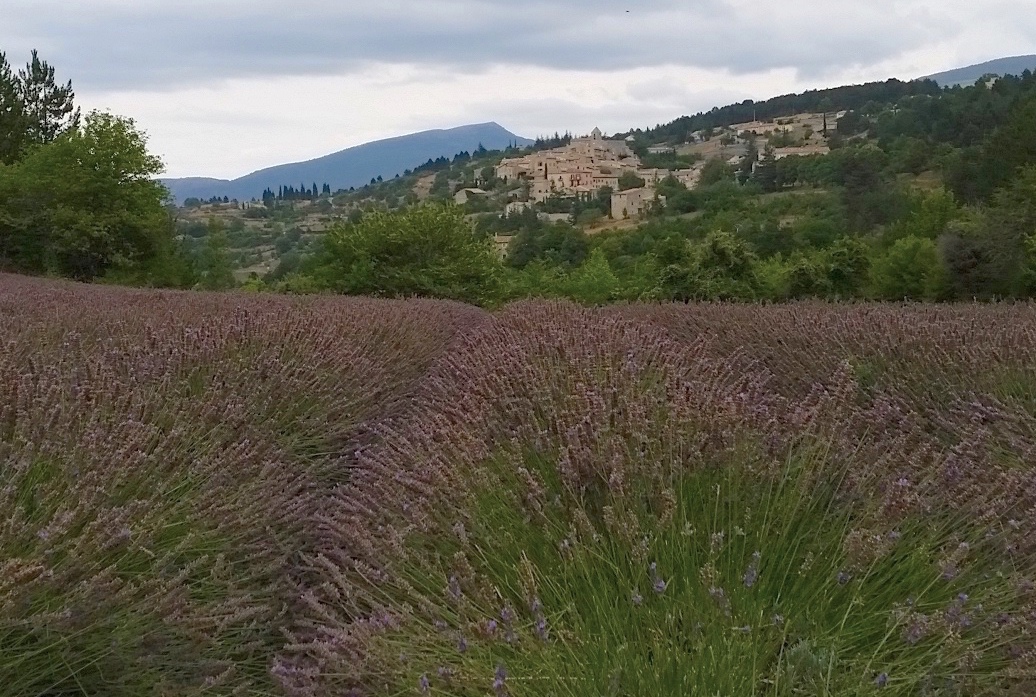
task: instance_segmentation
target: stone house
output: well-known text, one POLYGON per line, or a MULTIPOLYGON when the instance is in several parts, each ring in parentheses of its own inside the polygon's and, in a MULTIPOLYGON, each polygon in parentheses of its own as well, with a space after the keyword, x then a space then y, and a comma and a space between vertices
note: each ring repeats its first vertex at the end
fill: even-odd
POLYGON ((464 205, 471 199, 475 197, 483 197, 489 193, 479 188, 465 188, 456 192, 454 196, 454 201, 459 205, 464 205))
POLYGON ((657 195, 654 187, 647 186, 613 193, 611 199, 611 214, 614 219, 619 220, 639 217, 646 211, 647 207, 657 199, 664 203, 665 198, 657 195))
POLYGON ((657 155, 664 154, 675 153, 675 147, 671 145, 663 145, 652 145, 647 148, 647 153, 657 155))
POLYGON ((511 215, 528 209, 533 205, 531 201, 513 201, 505 205, 505 215, 511 215))
POLYGON ((830 148, 826 145, 805 145, 803 146, 795 146, 779 148, 774 148, 774 159, 779 160, 789 156, 804 156, 829 154, 830 148))

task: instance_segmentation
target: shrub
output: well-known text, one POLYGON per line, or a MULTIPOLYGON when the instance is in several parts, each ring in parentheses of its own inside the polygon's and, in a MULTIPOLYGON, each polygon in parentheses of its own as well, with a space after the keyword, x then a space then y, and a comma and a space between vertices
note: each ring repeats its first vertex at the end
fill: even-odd
POLYGON ((327 276, 332 288, 348 294, 402 297, 417 295, 485 303, 495 295, 500 263, 490 240, 475 234, 460 209, 454 206, 430 204, 395 213, 376 211, 364 216, 361 221, 332 229, 327 235, 327 276))

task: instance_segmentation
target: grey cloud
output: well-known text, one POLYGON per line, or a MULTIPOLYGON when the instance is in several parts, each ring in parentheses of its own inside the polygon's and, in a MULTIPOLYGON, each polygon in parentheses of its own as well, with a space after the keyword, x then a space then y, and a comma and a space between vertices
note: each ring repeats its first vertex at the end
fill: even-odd
POLYGON ((609 70, 670 64, 725 69, 735 74, 790 67, 805 76, 817 76, 853 65, 872 65, 956 32, 959 27, 947 18, 939 21, 899 0, 849 4, 837 10, 818 0, 787 0, 778 7, 762 2, 752 9, 735 0, 567 0, 563 3, 540 0, 414 0, 320 3, 308 0, 210 3, 83 0, 73 5, 55 0, 13 0, 0 31, 0 49, 6 49, 13 63, 34 46, 78 86, 93 89, 162 89, 235 77, 329 74, 355 69, 370 61, 437 65, 460 71, 477 71, 491 65, 520 64, 562 69, 609 70))

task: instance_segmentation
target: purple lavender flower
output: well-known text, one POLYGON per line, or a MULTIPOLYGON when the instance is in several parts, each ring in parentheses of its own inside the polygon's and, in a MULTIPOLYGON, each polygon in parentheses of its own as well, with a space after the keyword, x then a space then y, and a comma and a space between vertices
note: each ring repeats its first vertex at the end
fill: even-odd
POLYGON ((659 594, 664 593, 667 587, 667 582, 657 573, 657 564, 653 562, 649 566, 652 580, 652 586, 655 592, 659 594))
POLYGON ((968 595, 964 593, 960 593, 945 613, 946 620, 957 628, 962 630, 970 627, 972 623, 970 614, 964 611, 964 606, 968 600, 968 595))
POLYGON ((922 615, 915 615, 910 625, 906 627, 903 633, 903 638, 909 645, 915 645, 927 636, 928 632, 928 625, 927 618, 922 615))
POLYGON ((643 598, 641 594, 634 589, 631 596, 631 600, 634 606, 639 606, 643 603, 643 598))
POLYGON ((459 582, 456 576, 451 575, 449 580, 448 591, 451 598, 456 601, 459 601, 462 595, 462 590, 459 582))
POLYGON ((886 686, 888 681, 888 677, 887 673, 883 672, 876 676, 874 681, 875 685, 882 688, 886 686))
POLYGON ((726 616, 731 616, 732 612, 730 600, 727 597, 723 588, 714 586, 709 588, 709 595, 723 611, 726 616))
POLYGON ((743 577, 743 582, 746 587, 751 588, 756 582, 758 578, 758 568, 761 557, 761 553, 757 551, 753 553, 751 562, 743 577))
POLYGON ((507 673, 504 664, 498 664, 495 673, 493 684, 493 689, 497 697, 502 697, 507 694, 507 689, 506 685, 507 673))
POLYGON ((428 694, 430 689, 430 683, 428 678, 426 674, 422 674, 418 682, 419 690, 421 694, 428 694))

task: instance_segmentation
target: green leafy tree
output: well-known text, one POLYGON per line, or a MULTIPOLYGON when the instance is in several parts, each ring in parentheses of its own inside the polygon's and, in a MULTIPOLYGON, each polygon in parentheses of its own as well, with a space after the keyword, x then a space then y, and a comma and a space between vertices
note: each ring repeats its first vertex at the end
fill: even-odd
POLYGON ((704 163, 699 181, 699 186, 706 187, 720 182, 731 181, 734 176, 734 169, 725 161, 721 158, 711 158, 704 163))
POLYGON ((597 207, 604 212, 606 216, 611 217, 611 199, 613 192, 612 186, 603 186, 599 188, 594 197, 594 201, 597 207))
POLYGON ((986 299, 1006 292, 1005 273, 1005 258, 995 247, 988 233, 988 222, 981 214, 977 214, 952 223, 938 241, 939 254, 947 276, 947 282, 954 297, 961 299, 986 299))
POLYGON ((932 239, 938 238, 946 231, 949 224, 963 214, 951 194, 942 188, 933 191, 912 195, 908 203, 910 209, 907 215, 889 225, 882 237, 883 241, 891 242, 898 238, 910 235, 932 239))
POLYGON ((836 132, 840 135, 846 137, 852 136, 863 132, 870 126, 869 121, 857 111, 849 110, 838 121, 836 125, 836 132))
POLYGON ((581 210, 574 220, 574 224, 580 227, 587 228, 593 228, 604 216, 603 212, 596 208, 588 208, 581 210))
POLYGON ((504 276, 503 297, 509 299, 561 297, 565 295, 563 284, 568 280, 564 270, 541 260, 537 260, 530 263, 519 270, 508 270, 504 276))
POLYGON ((1031 296, 1036 293, 1036 258, 1033 253, 1036 236, 1036 165, 1019 170, 1014 180, 997 192, 988 208, 971 210, 968 215, 948 225, 938 244, 956 296, 964 298, 980 298, 1018 296, 1031 296))
POLYGON ((728 231, 712 231, 701 243, 688 247, 685 253, 685 261, 667 264, 663 268, 656 295, 661 298, 677 300, 706 299, 753 299, 758 297, 760 286, 756 271, 758 259, 748 244, 728 231))
POLYGON ((197 264, 199 276, 198 288, 206 290, 225 290, 234 287, 235 283, 232 266, 229 256, 229 242, 224 225, 218 218, 211 218, 208 224, 208 232, 202 244, 197 264))
POLYGON ((825 260, 822 253, 814 251, 810 253, 799 251, 792 256, 788 263, 786 279, 786 290, 788 297, 796 298, 811 297, 824 297, 828 295, 830 290, 830 283, 826 270, 825 260))
POLYGON ((870 280, 875 297, 888 300, 931 300, 939 298, 944 292, 946 280, 936 244, 933 240, 912 236, 908 236, 898 240, 887 250, 874 259, 871 267, 870 280))
POLYGON ((1012 257, 1007 269, 1007 274, 1014 295, 1036 295, 1036 218, 1036 163, 1018 170, 1013 180, 995 194, 990 213, 990 220, 994 233, 993 237, 998 243, 997 247, 1012 257))
POLYGON ((983 158, 983 171, 991 191, 1009 184, 1019 173, 1020 168, 1036 164, 1036 96, 1014 109, 1008 122, 991 136, 984 149, 983 158))
POLYGON ((841 238, 825 251, 825 266, 828 288, 836 297, 845 299, 859 295, 865 286, 870 267, 870 261, 868 245, 858 237, 847 236, 841 238))
POLYGON ((22 162, 0 169, 0 257, 21 271, 49 272, 82 280, 93 280, 110 270, 140 268, 169 250, 173 229, 164 203, 169 192, 153 178, 163 169, 161 161, 147 151, 146 139, 131 120, 105 113, 93 112, 78 129, 61 135, 54 142, 31 150, 22 162))
POLYGON ((327 284, 337 291, 350 294, 397 297, 418 296, 446 298, 478 303, 490 302, 494 299, 499 279, 500 261, 490 239, 475 233, 460 208, 450 204, 427 204, 397 212, 373 212, 365 215, 359 223, 339 225, 328 232, 326 239, 326 263, 321 272, 327 284))
POLYGON ((508 248, 507 261, 508 265, 519 268, 538 260, 557 266, 574 267, 582 264, 588 253, 589 245, 587 235, 580 229, 563 222, 547 225, 539 225, 534 212, 530 211, 524 216, 530 216, 535 223, 522 228, 512 239, 508 248))
POLYGON ((603 304, 615 299, 620 289, 620 281, 612 269, 610 264, 602 249, 596 247, 584 263, 570 274, 564 285, 567 296, 585 304, 603 304))
POLYGON ((620 191, 644 187, 646 183, 644 179, 640 177, 632 170, 624 170, 618 178, 618 186, 620 191))

